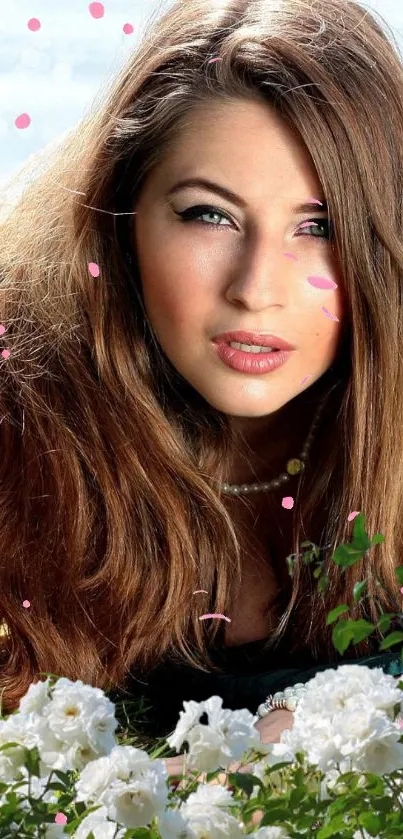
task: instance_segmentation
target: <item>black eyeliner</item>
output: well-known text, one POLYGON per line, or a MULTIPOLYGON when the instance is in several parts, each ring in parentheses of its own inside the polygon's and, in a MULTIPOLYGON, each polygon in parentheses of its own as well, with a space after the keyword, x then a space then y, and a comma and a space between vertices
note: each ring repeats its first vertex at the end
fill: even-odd
MULTIPOLYGON (((180 217, 184 222, 194 220, 205 213, 217 214, 225 218, 229 221, 233 223, 230 217, 225 213, 209 205, 195 205, 181 212, 174 210, 174 213, 180 217)), ((308 234, 313 238, 329 241, 333 238, 333 230, 331 220, 327 218, 312 218, 305 221, 319 226, 324 224, 328 225, 328 236, 316 236, 312 233, 308 234)), ((210 223, 205 223, 205 226, 219 228, 223 225, 210 223)), ((304 233, 302 237, 307 236, 304 233)), ((301 222, 303 225, 305 222, 301 222)))

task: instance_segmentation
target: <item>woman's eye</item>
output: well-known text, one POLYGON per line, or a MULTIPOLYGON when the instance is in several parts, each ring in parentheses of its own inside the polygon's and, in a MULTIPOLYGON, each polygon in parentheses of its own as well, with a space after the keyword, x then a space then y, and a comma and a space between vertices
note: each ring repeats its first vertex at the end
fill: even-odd
POLYGON ((312 236, 315 238, 325 238, 329 239, 331 234, 330 223, 328 219, 319 218, 315 219, 312 219, 307 222, 303 222, 304 226, 301 234, 301 228, 299 228, 300 232, 300 235, 307 235, 312 236), (307 234, 303 231, 309 230, 321 228, 319 227, 325 228, 326 234, 325 236, 317 235, 311 232, 307 234))
MULTIPOLYGON (((187 222, 197 220, 203 216, 217 216, 225 219, 231 223, 230 218, 216 209, 216 208, 204 205, 197 205, 180 212, 175 211, 176 214, 181 217, 182 221, 186 223, 187 222)), ((210 220, 206 222, 200 221, 199 223, 212 226, 213 227, 228 226, 224 225, 218 224, 210 220)))
MULTIPOLYGON (((207 221, 202 220, 203 216, 217 217, 220 219, 225 219, 232 225, 231 219, 216 208, 206 205, 198 205, 189 208, 181 212, 174 211, 181 219, 185 223, 195 221, 200 224, 213 228, 226 227, 227 225, 215 222, 211 220, 207 221)), ((328 219, 316 218, 304 223, 307 225, 298 234, 304 236, 309 236, 327 241, 330 237, 331 233, 330 228, 330 223, 328 219), (313 231, 317 231, 324 228, 324 236, 313 231)))

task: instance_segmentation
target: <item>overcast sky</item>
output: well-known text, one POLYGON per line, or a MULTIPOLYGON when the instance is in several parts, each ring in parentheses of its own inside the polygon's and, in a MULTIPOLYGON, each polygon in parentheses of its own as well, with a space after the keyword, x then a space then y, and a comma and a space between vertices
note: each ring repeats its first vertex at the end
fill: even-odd
MULTIPOLYGON (((74 0, 64 3, 53 0, 7 0, 2 6, 0 21, 0 184, 5 181, 30 157, 71 129, 82 117, 99 91, 118 71, 141 38, 144 27, 151 15, 159 16, 172 4, 170 0, 105 0, 103 17, 93 17, 89 7, 102 5, 74 0), (28 114, 31 120, 27 128, 16 128, 15 121, 21 114, 28 114), (27 22, 36 18, 40 23, 40 28, 30 29, 27 22)), ((395 32, 400 48, 403 53, 403 0, 361 0, 361 5, 379 12, 395 32)))

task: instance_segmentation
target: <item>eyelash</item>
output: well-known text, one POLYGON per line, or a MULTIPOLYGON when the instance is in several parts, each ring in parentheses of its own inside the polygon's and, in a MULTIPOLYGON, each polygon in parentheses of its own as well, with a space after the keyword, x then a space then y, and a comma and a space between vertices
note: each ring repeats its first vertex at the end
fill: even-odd
MULTIPOLYGON (((208 213, 218 215, 226 219, 231 222, 230 218, 227 214, 223 213, 216 208, 208 205, 197 205, 180 212, 174 211, 176 215, 180 216, 183 223, 187 223, 192 221, 211 228, 217 228, 219 229, 226 226, 209 222, 205 222, 199 221, 197 217, 208 213)), ((331 232, 331 223, 328 219, 319 218, 307 220, 312 223, 312 226, 328 225, 328 236, 316 236, 311 233, 308 235, 312 237, 326 242, 330 240, 331 232)), ((307 235, 303 233, 302 236, 306 237, 307 235)), ((305 230, 309 228, 302 228, 305 230)))

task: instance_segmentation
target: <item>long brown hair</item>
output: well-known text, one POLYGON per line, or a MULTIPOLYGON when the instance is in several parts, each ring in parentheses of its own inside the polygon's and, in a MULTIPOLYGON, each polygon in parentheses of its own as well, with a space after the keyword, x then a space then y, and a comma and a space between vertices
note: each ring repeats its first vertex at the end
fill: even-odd
POLYGON ((5 325, 0 385, 0 618, 9 629, 1 638, 3 709, 12 710, 39 672, 57 673, 108 689, 123 682, 129 669, 143 673, 172 650, 201 670, 214 667, 207 650, 220 630, 220 621, 199 622, 200 608, 227 615, 239 581, 240 555, 238 536, 218 490, 218 481, 224 478, 235 440, 227 417, 209 406, 177 373, 156 342, 145 315, 139 274, 129 230, 141 186, 199 102, 253 98, 271 105, 297 130, 311 155, 328 202, 336 250, 347 291, 350 328, 343 358, 341 387, 319 435, 322 448, 301 477, 293 513, 293 552, 315 533, 326 550, 330 585, 325 599, 318 593, 311 566, 297 564, 288 603, 275 634, 288 633, 290 650, 310 646, 316 657, 332 648, 326 613, 341 602, 350 604, 352 617, 399 609, 400 598, 394 571, 403 553, 403 468, 401 419, 403 415, 402 306, 403 270, 403 81, 402 62, 391 32, 360 4, 346 0, 178 0, 157 20, 153 20, 123 70, 28 186, 2 223, 0 241, 0 322, 5 325), (336 547, 351 538, 350 510, 363 510, 369 535, 382 532, 386 539, 344 574, 330 561, 336 547), (353 583, 367 576, 369 598, 361 605, 353 604, 353 583), (196 608, 192 593, 201 587, 209 592, 196 608), (95 279, 87 268, 92 261, 101 267, 95 279))

